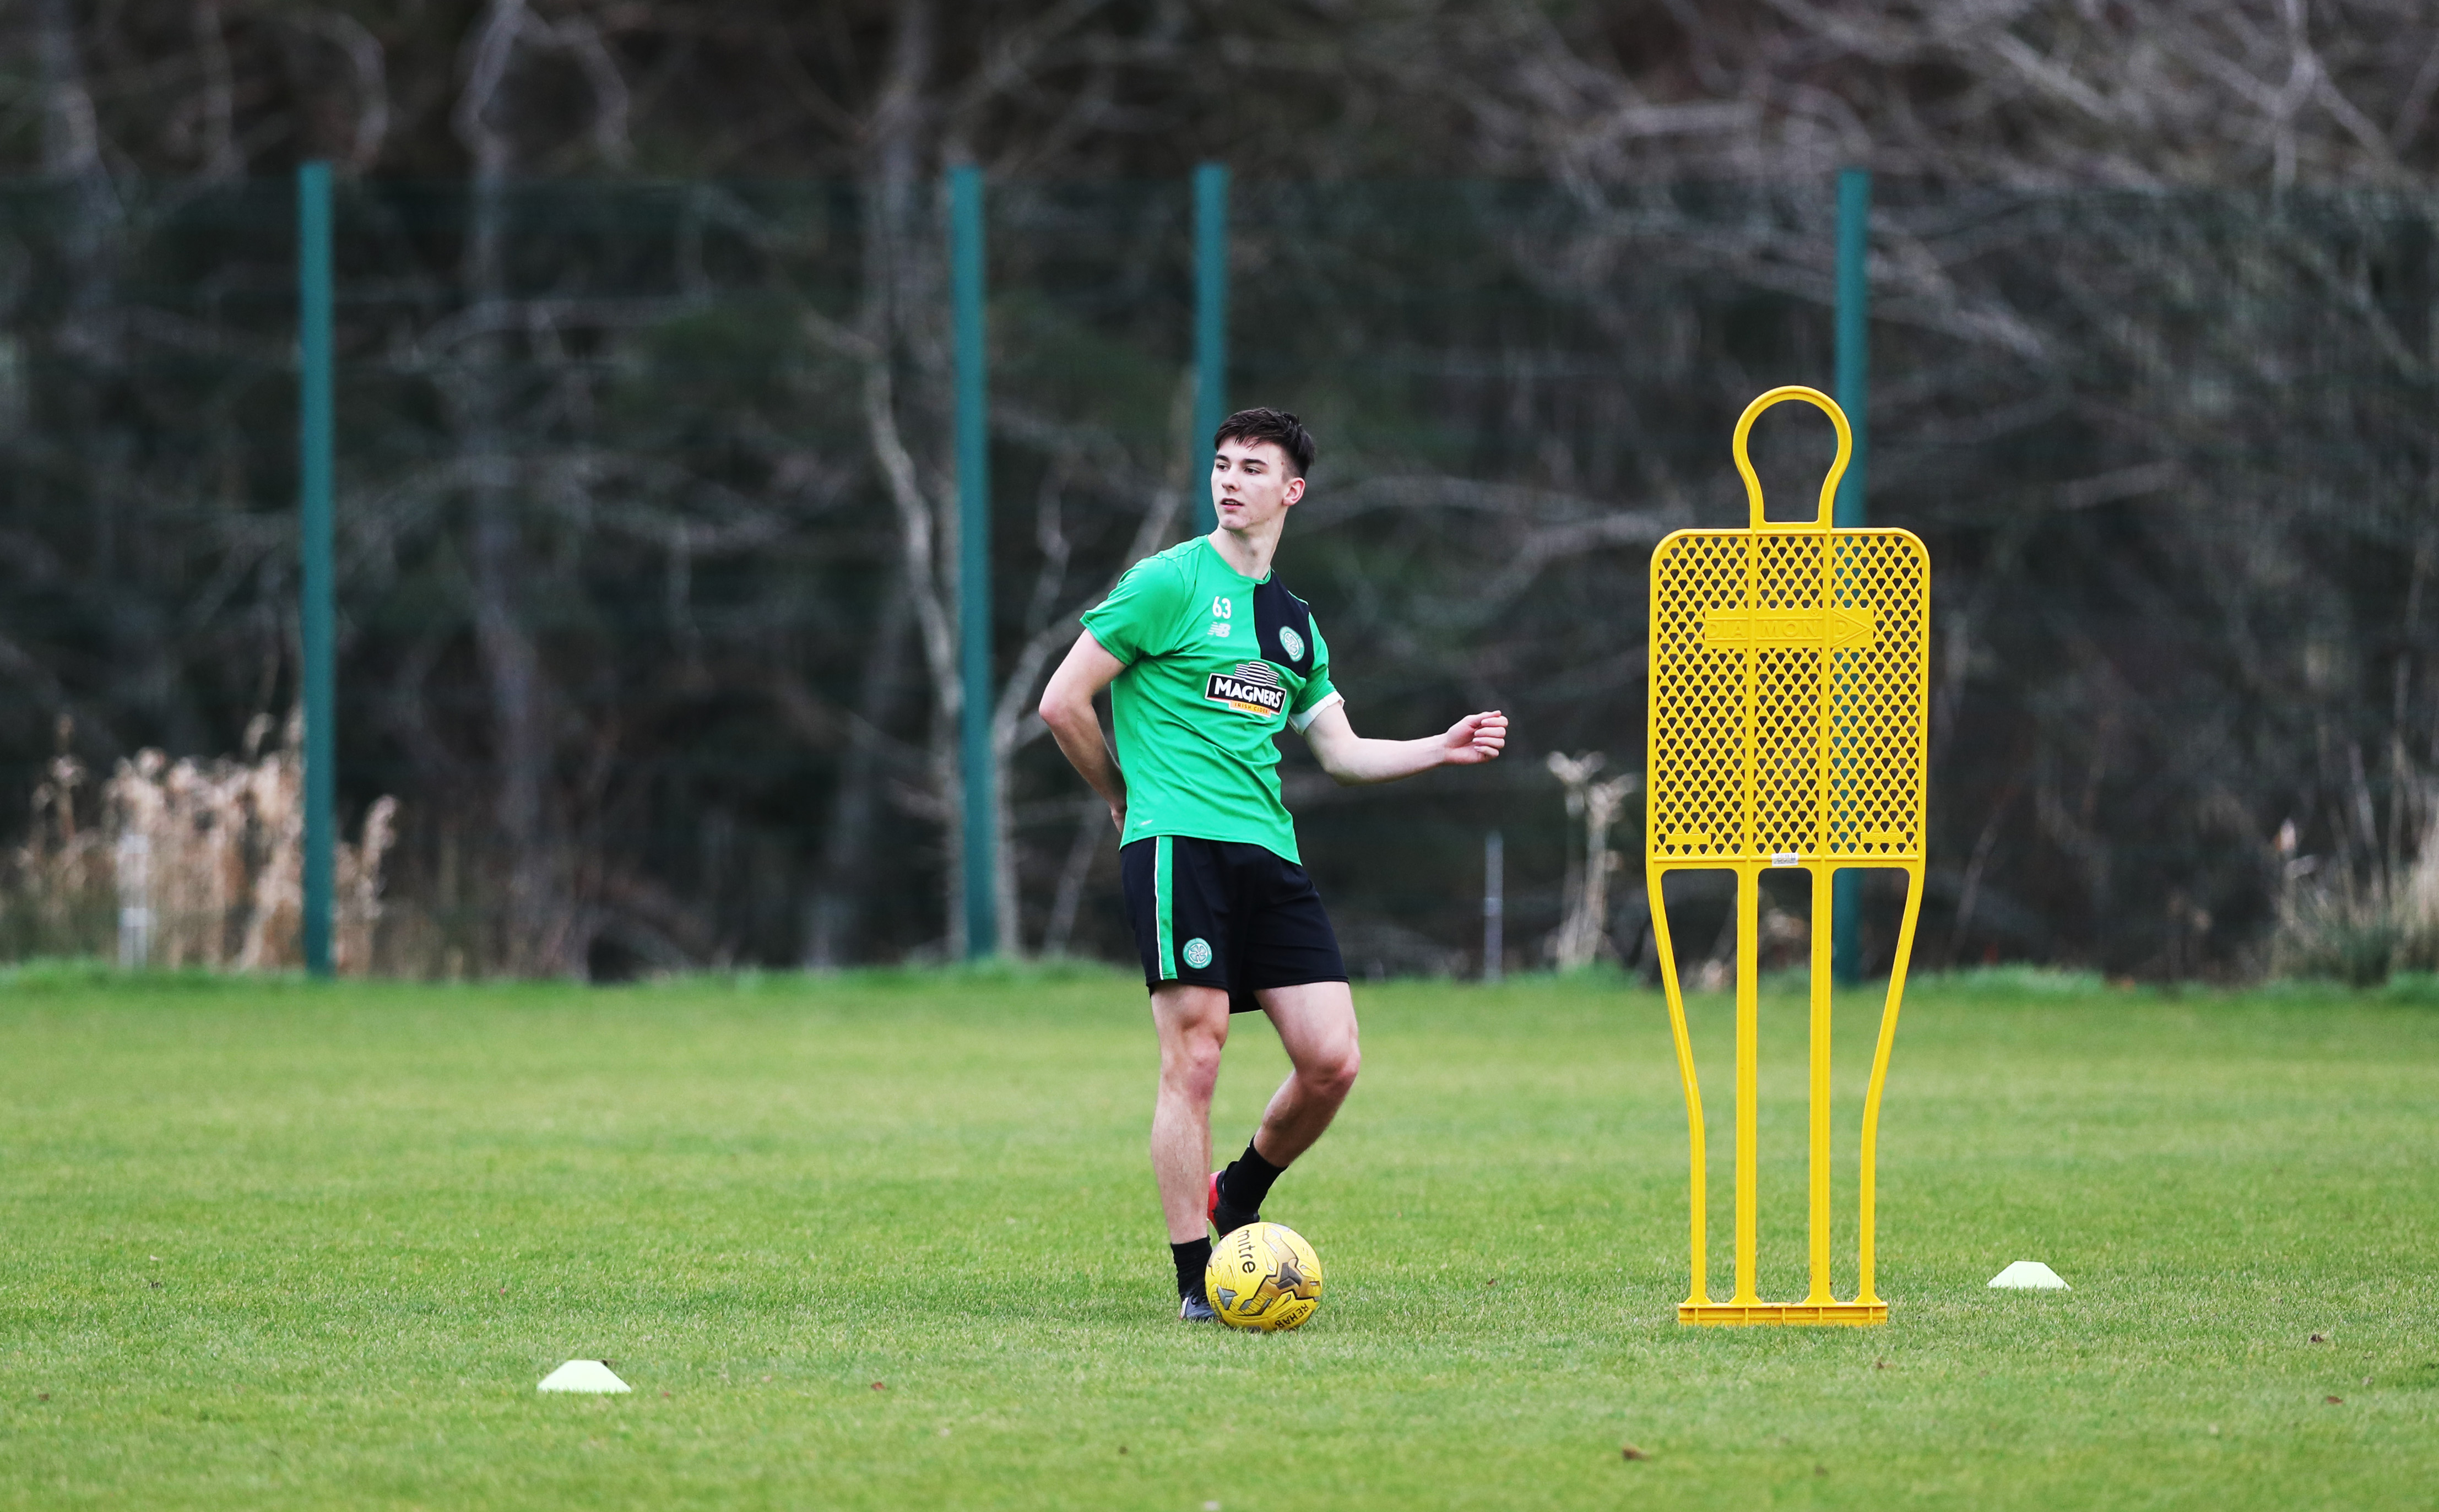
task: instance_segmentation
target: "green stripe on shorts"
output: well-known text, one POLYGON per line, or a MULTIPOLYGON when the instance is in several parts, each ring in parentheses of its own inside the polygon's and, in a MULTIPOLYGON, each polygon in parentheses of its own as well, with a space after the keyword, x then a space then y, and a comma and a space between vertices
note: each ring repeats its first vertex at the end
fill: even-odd
POLYGON ((1156 933, 1159 972, 1162 980, 1174 980, 1178 976, 1173 947, 1171 876, 1172 857, 1170 836, 1157 836, 1154 863, 1156 933))

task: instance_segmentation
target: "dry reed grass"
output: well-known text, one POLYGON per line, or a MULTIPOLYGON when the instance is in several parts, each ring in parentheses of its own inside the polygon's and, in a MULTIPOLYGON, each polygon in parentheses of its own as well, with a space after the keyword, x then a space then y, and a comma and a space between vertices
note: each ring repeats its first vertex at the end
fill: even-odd
MULTIPOLYGON (((0 947, 12 955, 115 956, 121 966, 258 971, 302 965, 303 761, 301 719, 291 717, 276 749, 262 750, 274 720, 262 714, 248 726, 243 757, 171 758, 154 749, 122 760, 97 791, 82 764, 67 754, 55 758, 32 797, 28 838, 13 853, 0 898, 0 947)), ((336 844, 333 909, 333 963, 345 975, 369 972, 383 911, 381 870, 397 836, 397 802, 385 794, 368 808, 356 844, 336 844)))
MULTIPOLYGON (((2361 868, 2294 855, 2293 826, 2282 831, 2280 849, 2285 860, 2285 882, 2271 952, 2271 969, 2279 975, 2335 978, 2364 987, 2377 985, 2397 970, 2439 971, 2439 812, 2432 812, 2417 827, 2418 841, 2410 855, 2383 857, 2361 868)), ((2427 794, 2419 807, 2432 808, 2427 794)))
POLYGON ((1559 970, 1580 969, 1604 955, 1615 960, 1619 953, 1609 936, 1608 891, 1611 875, 1623 867, 1623 858, 1611 849, 1611 833, 1637 779, 1628 774, 1598 782, 1594 775, 1608 758, 1597 751, 1571 758, 1555 751, 1547 756, 1547 768, 1563 787, 1568 815, 1583 823, 1581 853, 1572 853, 1564 886, 1565 902, 1562 922, 1544 947, 1559 970))

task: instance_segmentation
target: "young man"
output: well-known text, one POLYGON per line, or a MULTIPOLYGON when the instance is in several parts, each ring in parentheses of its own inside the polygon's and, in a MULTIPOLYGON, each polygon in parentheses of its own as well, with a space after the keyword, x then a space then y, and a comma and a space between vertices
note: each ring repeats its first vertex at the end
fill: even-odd
POLYGON ((1289 726, 1304 734, 1323 769, 1341 784, 1386 782, 1446 765, 1487 763, 1504 747, 1506 718, 1497 711, 1469 715, 1437 737, 1407 741, 1359 738, 1328 677, 1328 651, 1306 603, 1286 591, 1270 570, 1289 511, 1304 495, 1314 442, 1293 414, 1257 408, 1232 415, 1217 432, 1211 487, 1219 527, 1135 564, 1083 620, 1084 630, 1048 684, 1039 710, 1075 768, 1106 802, 1119 832, 1124 888, 1158 1031, 1162 1059, 1150 1146, 1185 1320, 1213 1318, 1202 1290, 1214 1223, 1221 1236, 1255 1219, 1275 1178, 1321 1136, 1351 1089, 1360 1065, 1356 1014, 1333 932, 1300 859, 1291 819, 1280 801, 1274 738, 1289 726), (1209 1108, 1232 1013, 1258 1007, 1271 1018, 1293 1064, 1242 1156, 1210 1175, 1209 1108), (1105 744, 1093 701, 1111 686, 1117 751, 1105 744))

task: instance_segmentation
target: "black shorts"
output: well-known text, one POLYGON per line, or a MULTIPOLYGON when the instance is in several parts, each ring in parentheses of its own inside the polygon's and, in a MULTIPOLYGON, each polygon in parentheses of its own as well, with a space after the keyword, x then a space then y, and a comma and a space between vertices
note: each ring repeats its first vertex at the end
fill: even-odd
POLYGON ((1121 871, 1128 910, 1149 989, 1171 981, 1218 987, 1230 993, 1232 1013, 1255 1010, 1256 990, 1348 978, 1321 898, 1304 868, 1259 845, 1157 835, 1121 846, 1121 871))

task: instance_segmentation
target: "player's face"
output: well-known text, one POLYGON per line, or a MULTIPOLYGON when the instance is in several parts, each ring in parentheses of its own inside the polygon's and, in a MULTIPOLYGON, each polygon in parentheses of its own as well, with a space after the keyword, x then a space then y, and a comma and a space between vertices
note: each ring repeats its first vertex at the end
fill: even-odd
POLYGON ((1293 474, 1291 462, 1279 445, 1267 441, 1247 442, 1233 438, 1219 445, 1210 480, 1216 515, 1220 527, 1237 532, 1273 523, 1304 495, 1305 480, 1293 474))

